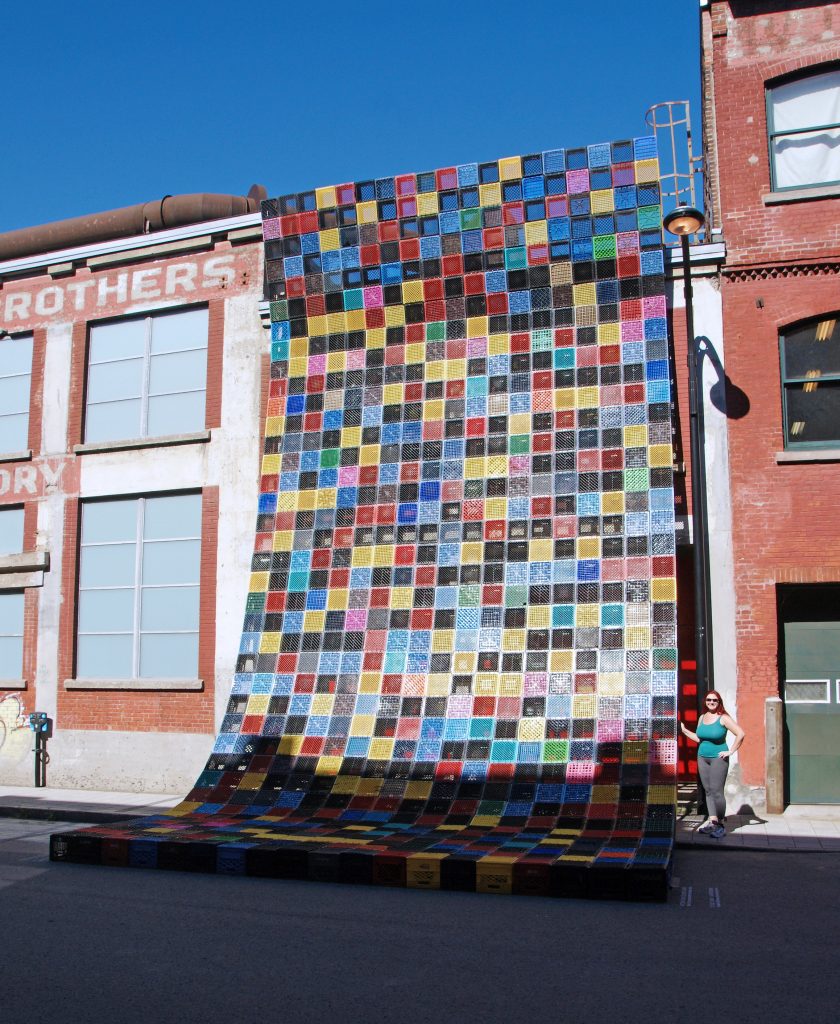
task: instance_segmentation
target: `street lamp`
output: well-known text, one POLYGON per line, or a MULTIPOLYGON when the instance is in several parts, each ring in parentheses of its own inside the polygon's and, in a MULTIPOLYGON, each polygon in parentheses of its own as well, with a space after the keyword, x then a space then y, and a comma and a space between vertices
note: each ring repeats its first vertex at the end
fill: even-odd
POLYGON ((690 446, 692 482, 692 516, 695 614, 695 649, 698 711, 704 710, 704 697, 713 686, 713 651, 710 627, 711 596, 709 582, 709 555, 702 380, 702 352, 694 332, 693 294, 689 245, 689 236, 701 230, 706 220, 700 210, 687 206, 678 206, 664 218, 663 225, 665 230, 680 237, 683 271, 688 364, 690 446))

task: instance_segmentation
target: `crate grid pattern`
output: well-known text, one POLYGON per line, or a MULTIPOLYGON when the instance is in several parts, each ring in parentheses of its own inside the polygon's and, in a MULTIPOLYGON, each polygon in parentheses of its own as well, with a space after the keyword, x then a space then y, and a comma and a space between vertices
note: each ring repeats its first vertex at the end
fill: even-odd
POLYGON ((125 826, 56 837, 55 858, 502 892, 661 894, 673 839, 676 748, 676 597, 669 360, 655 141, 643 138, 322 188, 263 202, 272 361, 255 544, 243 634, 228 710, 205 770, 175 810, 125 826))

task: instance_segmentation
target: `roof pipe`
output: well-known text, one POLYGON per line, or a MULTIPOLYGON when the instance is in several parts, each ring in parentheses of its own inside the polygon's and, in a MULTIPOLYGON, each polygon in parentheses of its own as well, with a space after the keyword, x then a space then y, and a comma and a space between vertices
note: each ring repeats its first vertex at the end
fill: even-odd
POLYGON ((0 262, 45 253, 209 221, 243 215, 260 210, 260 201, 268 196, 264 186, 253 185, 247 196, 204 193, 171 196, 114 210, 67 219, 29 228, 23 228, 0 234, 0 262))

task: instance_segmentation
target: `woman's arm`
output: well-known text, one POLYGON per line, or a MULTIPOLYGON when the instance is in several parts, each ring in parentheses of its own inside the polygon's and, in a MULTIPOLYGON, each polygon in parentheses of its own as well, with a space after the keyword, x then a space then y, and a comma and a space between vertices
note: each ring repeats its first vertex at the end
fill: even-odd
POLYGON ((728 758, 740 748, 743 743, 745 736, 745 732, 732 717, 727 714, 721 717, 721 722, 735 737, 735 741, 732 747, 726 752, 723 752, 717 756, 724 758, 728 758))
POLYGON ((681 720, 679 723, 682 734, 695 742, 699 744, 700 740, 696 733, 686 728, 686 727, 681 720))

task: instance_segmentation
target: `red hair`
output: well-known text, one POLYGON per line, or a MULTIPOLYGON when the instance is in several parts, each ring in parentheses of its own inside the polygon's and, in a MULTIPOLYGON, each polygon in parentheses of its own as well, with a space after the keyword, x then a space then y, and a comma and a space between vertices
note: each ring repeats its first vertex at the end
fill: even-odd
POLYGON ((728 712, 725 707, 722 695, 716 690, 711 690, 704 696, 704 714, 707 709, 705 709, 705 699, 710 696, 717 697, 719 702, 718 707, 718 715, 728 715, 728 712))

